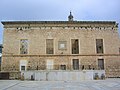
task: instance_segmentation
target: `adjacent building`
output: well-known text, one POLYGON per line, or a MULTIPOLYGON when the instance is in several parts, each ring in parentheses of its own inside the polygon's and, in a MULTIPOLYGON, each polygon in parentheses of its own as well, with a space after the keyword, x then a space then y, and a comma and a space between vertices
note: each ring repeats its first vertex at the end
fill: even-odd
POLYGON ((105 70, 107 78, 108 77, 120 77, 120 40, 118 32, 118 23, 115 22, 117 21, 75 21, 74 22, 73 17, 71 13, 68 17, 68 21, 1 21, 4 26, 3 54, 2 61, 2 68, 1 66, 2 71, 10 72, 14 71, 18 72, 24 70, 28 71, 29 70, 75 70, 77 71, 85 69, 89 70, 93 70, 97 69, 101 70, 105 70))
POLYGON ((1 71, 1 66, 2 54, 2 44, 0 44, 0 69, 1 71))

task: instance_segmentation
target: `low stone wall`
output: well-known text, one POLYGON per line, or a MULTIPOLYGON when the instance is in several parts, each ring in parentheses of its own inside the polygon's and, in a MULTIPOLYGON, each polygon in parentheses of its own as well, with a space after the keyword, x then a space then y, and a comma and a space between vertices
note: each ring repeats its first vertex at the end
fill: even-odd
POLYGON ((15 79, 20 79, 21 77, 21 72, 16 72, 18 71, 14 72, 9 72, 9 79, 12 79, 10 80, 15 79))
POLYGON ((94 80, 95 75, 98 75, 99 78, 97 79, 101 78, 101 75, 104 74, 105 76, 105 71, 103 70, 89 70, 75 71, 62 71, 58 70, 60 71, 23 71, 22 70, 21 75, 23 78, 23 75, 25 80, 29 80, 44 81, 73 81, 88 80, 94 80))

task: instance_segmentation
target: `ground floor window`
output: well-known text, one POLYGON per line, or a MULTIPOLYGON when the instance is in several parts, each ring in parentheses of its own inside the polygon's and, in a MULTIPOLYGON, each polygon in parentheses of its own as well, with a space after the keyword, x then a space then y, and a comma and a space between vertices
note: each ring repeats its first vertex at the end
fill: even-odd
POLYGON ((25 70, 23 71, 27 70, 27 60, 20 60, 20 71, 25 70))
POLYGON ((24 70, 25 72, 25 66, 21 66, 21 70, 24 70))
POLYGON ((104 59, 98 59, 98 68, 103 70, 104 68, 104 59))
POLYGON ((73 66, 73 70, 79 70, 79 59, 74 59, 72 60, 73 66))
POLYGON ((60 69, 62 70, 66 70, 66 65, 60 65, 60 69))

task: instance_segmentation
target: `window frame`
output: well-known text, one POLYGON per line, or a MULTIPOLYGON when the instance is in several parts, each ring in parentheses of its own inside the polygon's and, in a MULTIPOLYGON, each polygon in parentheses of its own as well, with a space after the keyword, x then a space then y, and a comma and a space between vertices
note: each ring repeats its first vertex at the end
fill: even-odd
POLYGON ((102 39, 96 39, 96 53, 99 54, 104 54, 104 40, 102 39), (97 41, 98 42, 97 40, 102 40, 102 42, 98 43, 103 45, 98 45, 97 41), (101 51, 100 49, 101 47, 101 51))
POLYGON ((22 65, 21 66, 21 71, 25 71, 26 70, 26 66, 22 65), (23 68, 24 66, 24 70, 23 68))
POLYGON ((54 39, 46 39, 46 49, 46 54, 54 54, 54 39), (47 49, 50 49, 48 48, 47 47, 48 47, 47 44, 47 40, 53 40, 52 45, 53 45, 52 48, 52 53, 48 53, 47 49))
MULTIPOLYGON (((80 47, 79 44, 80 46, 79 41, 79 39, 71 39, 71 54, 78 54, 80 53, 80 49, 79 51, 80 47), (78 43, 78 51, 75 51, 77 52, 73 53, 73 45, 72 40, 77 40, 78 41, 77 45, 78 43)), ((76 45, 75 44, 75 46, 76 46, 76 45)))

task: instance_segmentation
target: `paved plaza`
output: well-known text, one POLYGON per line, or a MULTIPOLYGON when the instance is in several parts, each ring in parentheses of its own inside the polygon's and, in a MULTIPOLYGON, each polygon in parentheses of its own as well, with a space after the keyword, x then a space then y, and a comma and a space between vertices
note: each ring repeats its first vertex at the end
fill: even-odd
POLYGON ((85 81, 27 81, 11 80, 0 80, 0 90, 120 90, 120 79, 107 79, 105 80, 101 80, 85 81))

